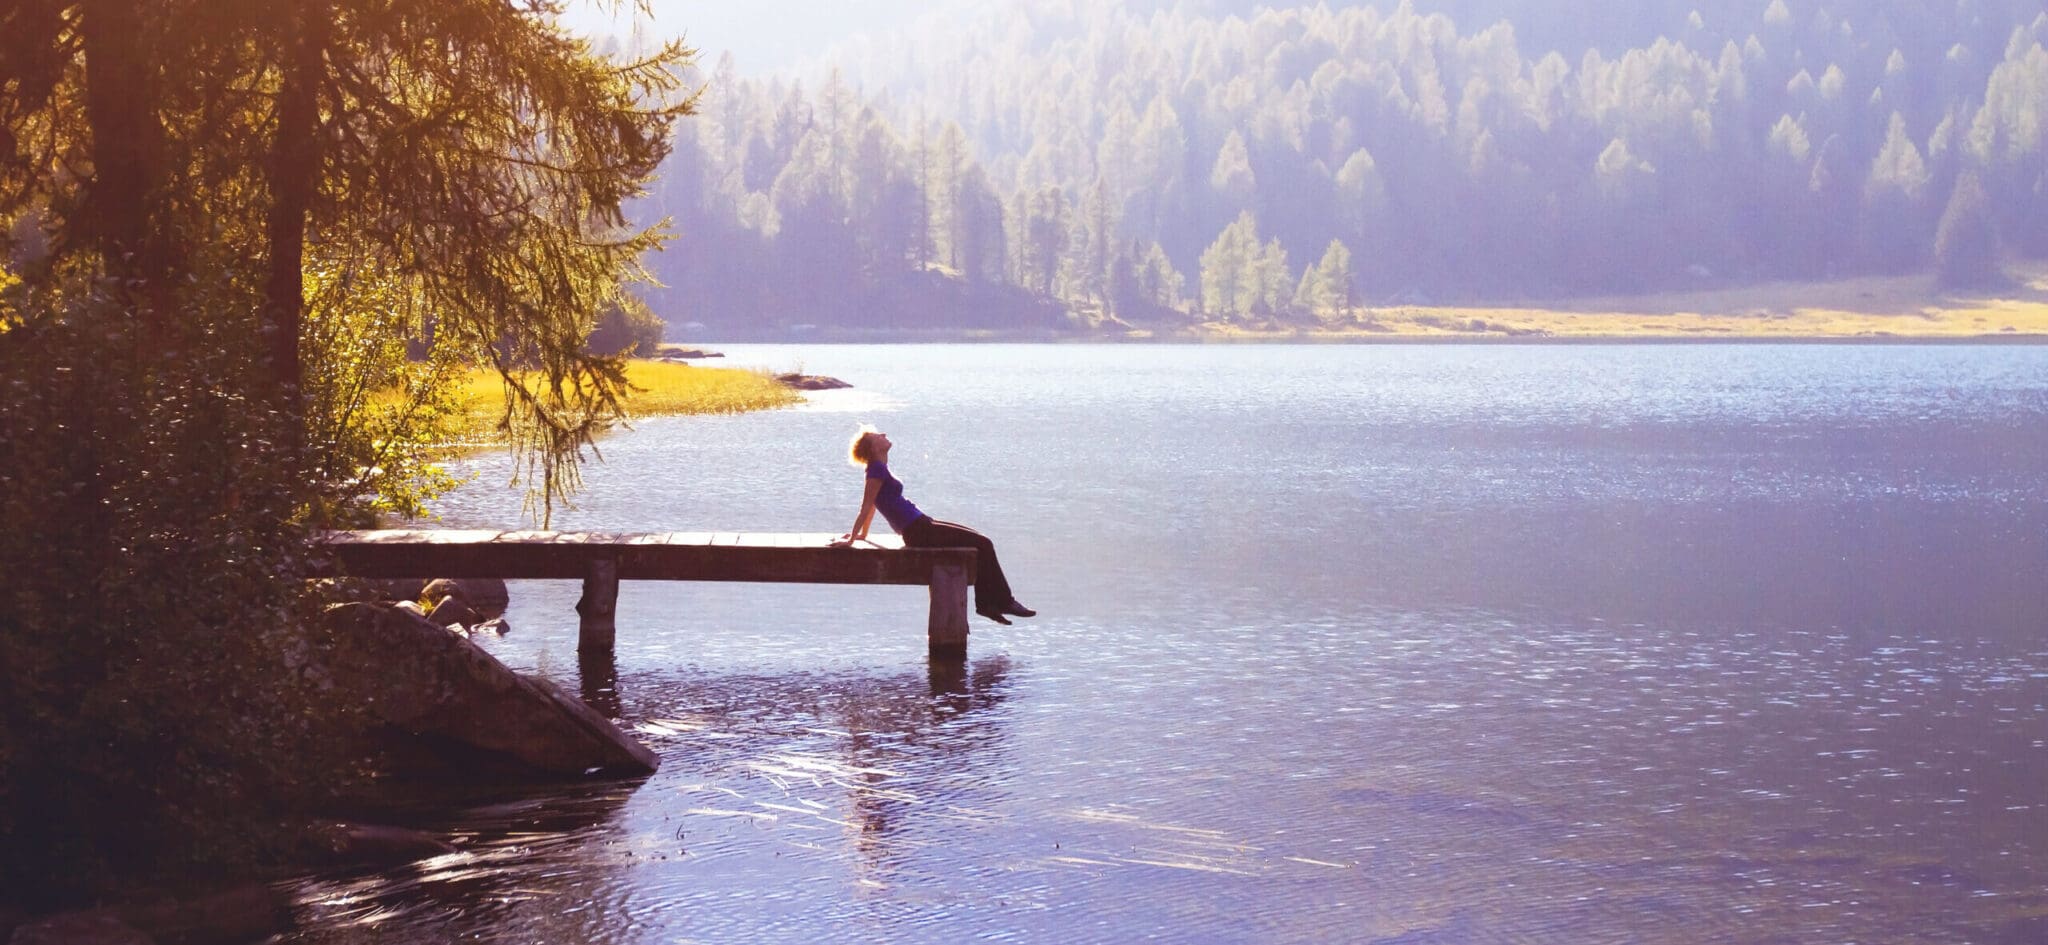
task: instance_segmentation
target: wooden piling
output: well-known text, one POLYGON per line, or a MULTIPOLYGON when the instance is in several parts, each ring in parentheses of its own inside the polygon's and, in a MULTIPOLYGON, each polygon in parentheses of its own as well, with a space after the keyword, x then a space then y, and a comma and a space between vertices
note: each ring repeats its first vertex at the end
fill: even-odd
POLYGON ((614 649, 616 634, 615 616, 619 582, 617 558, 593 557, 588 560, 584 579, 582 596, 576 607, 579 617, 579 650, 587 652, 610 652, 614 649))
POLYGON ((968 636, 968 593, 969 581, 967 568, 957 565, 940 565, 933 568, 929 586, 930 602, 928 625, 928 652, 931 659, 960 660, 966 657, 968 636))

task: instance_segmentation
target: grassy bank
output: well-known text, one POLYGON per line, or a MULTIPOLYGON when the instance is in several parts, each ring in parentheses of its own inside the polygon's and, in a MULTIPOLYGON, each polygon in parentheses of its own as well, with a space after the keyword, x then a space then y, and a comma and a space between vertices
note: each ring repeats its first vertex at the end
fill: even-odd
MULTIPOLYGON (((627 376, 633 391, 625 404, 629 421, 657 416, 695 414, 726 414, 783 407, 798 402, 802 397, 764 372, 734 368, 697 366, 688 364, 637 359, 627 362, 627 376)), ((494 371, 479 368, 464 378, 453 393, 457 406, 444 430, 443 441, 466 444, 487 443, 501 438, 496 428, 503 415, 503 383, 494 371)))
POLYGON ((1256 327, 1211 323, 1193 329, 1194 337, 1224 340, 1282 338, 1407 341, 1504 339, 1553 340, 1781 340, 1785 341, 1910 339, 1953 340, 2048 337, 2048 267, 2015 272, 2011 286, 1989 293, 1944 293, 1936 290, 1930 276, 1875 277, 1812 283, 1775 283, 1733 288, 1524 304, 1452 306, 1406 305, 1362 309, 1350 323, 1332 327, 1256 327))

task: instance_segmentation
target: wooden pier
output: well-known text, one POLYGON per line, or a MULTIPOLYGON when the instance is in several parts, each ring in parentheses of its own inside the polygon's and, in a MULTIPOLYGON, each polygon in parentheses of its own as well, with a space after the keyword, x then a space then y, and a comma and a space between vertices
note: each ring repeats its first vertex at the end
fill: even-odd
POLYGON ((581 579, 579 650, 608 652, 614 648, 617 589, 621 580, 715 581, 786 583, 922 585, 929 587, 928 648, 934 658, 958 659, 965 656, 968 634, 968 587, 973 583, 975 550, 968 548, 904 548, 899 537, 891 535, 843 548, 830 547, 834 534, 663 532, 636 534, 532 531, 382 530, 329 532, 325 540, 338 574, 364 578, 581 579))

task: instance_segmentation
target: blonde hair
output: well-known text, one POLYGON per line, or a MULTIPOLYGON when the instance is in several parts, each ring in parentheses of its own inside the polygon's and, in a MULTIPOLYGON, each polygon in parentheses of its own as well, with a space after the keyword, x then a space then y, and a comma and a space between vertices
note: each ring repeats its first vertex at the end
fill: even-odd
POLYGON ((879 432, 873 425, 863 423, 859 427, 849 446, 849 457, 852 464, 858 466, 867 466, 873 458, 869 437, 879 432))

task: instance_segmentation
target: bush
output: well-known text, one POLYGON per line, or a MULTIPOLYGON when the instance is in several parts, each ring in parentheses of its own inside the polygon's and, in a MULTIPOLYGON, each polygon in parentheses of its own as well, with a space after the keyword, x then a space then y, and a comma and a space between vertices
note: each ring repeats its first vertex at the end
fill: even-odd
POLYGON ((301 633, 318 607, 302 579, 311 548, 296 524, 307 491, 281 447, 280 416, 247 396, 254 337, 228 338, 175 323, 149 326, 120 304, 102 296, 24 318, 0 332, 0 452, 8 460, 0 485, 0 717, 0 896, 44 909, 84 901, 125 885, 252 864, 281 853, 292 840, 282 825, 322 797, 346 770, 337 734, 350 728, 350 707, 327 706, 304 671, 317 636, 301 633))
POLYGON ((633 303, 626 305, 609 307, 600 317, 587 342, 588 349, 594 354, 648 357, 654 355, 663 337, 665 324, 643 305, 633 303))

